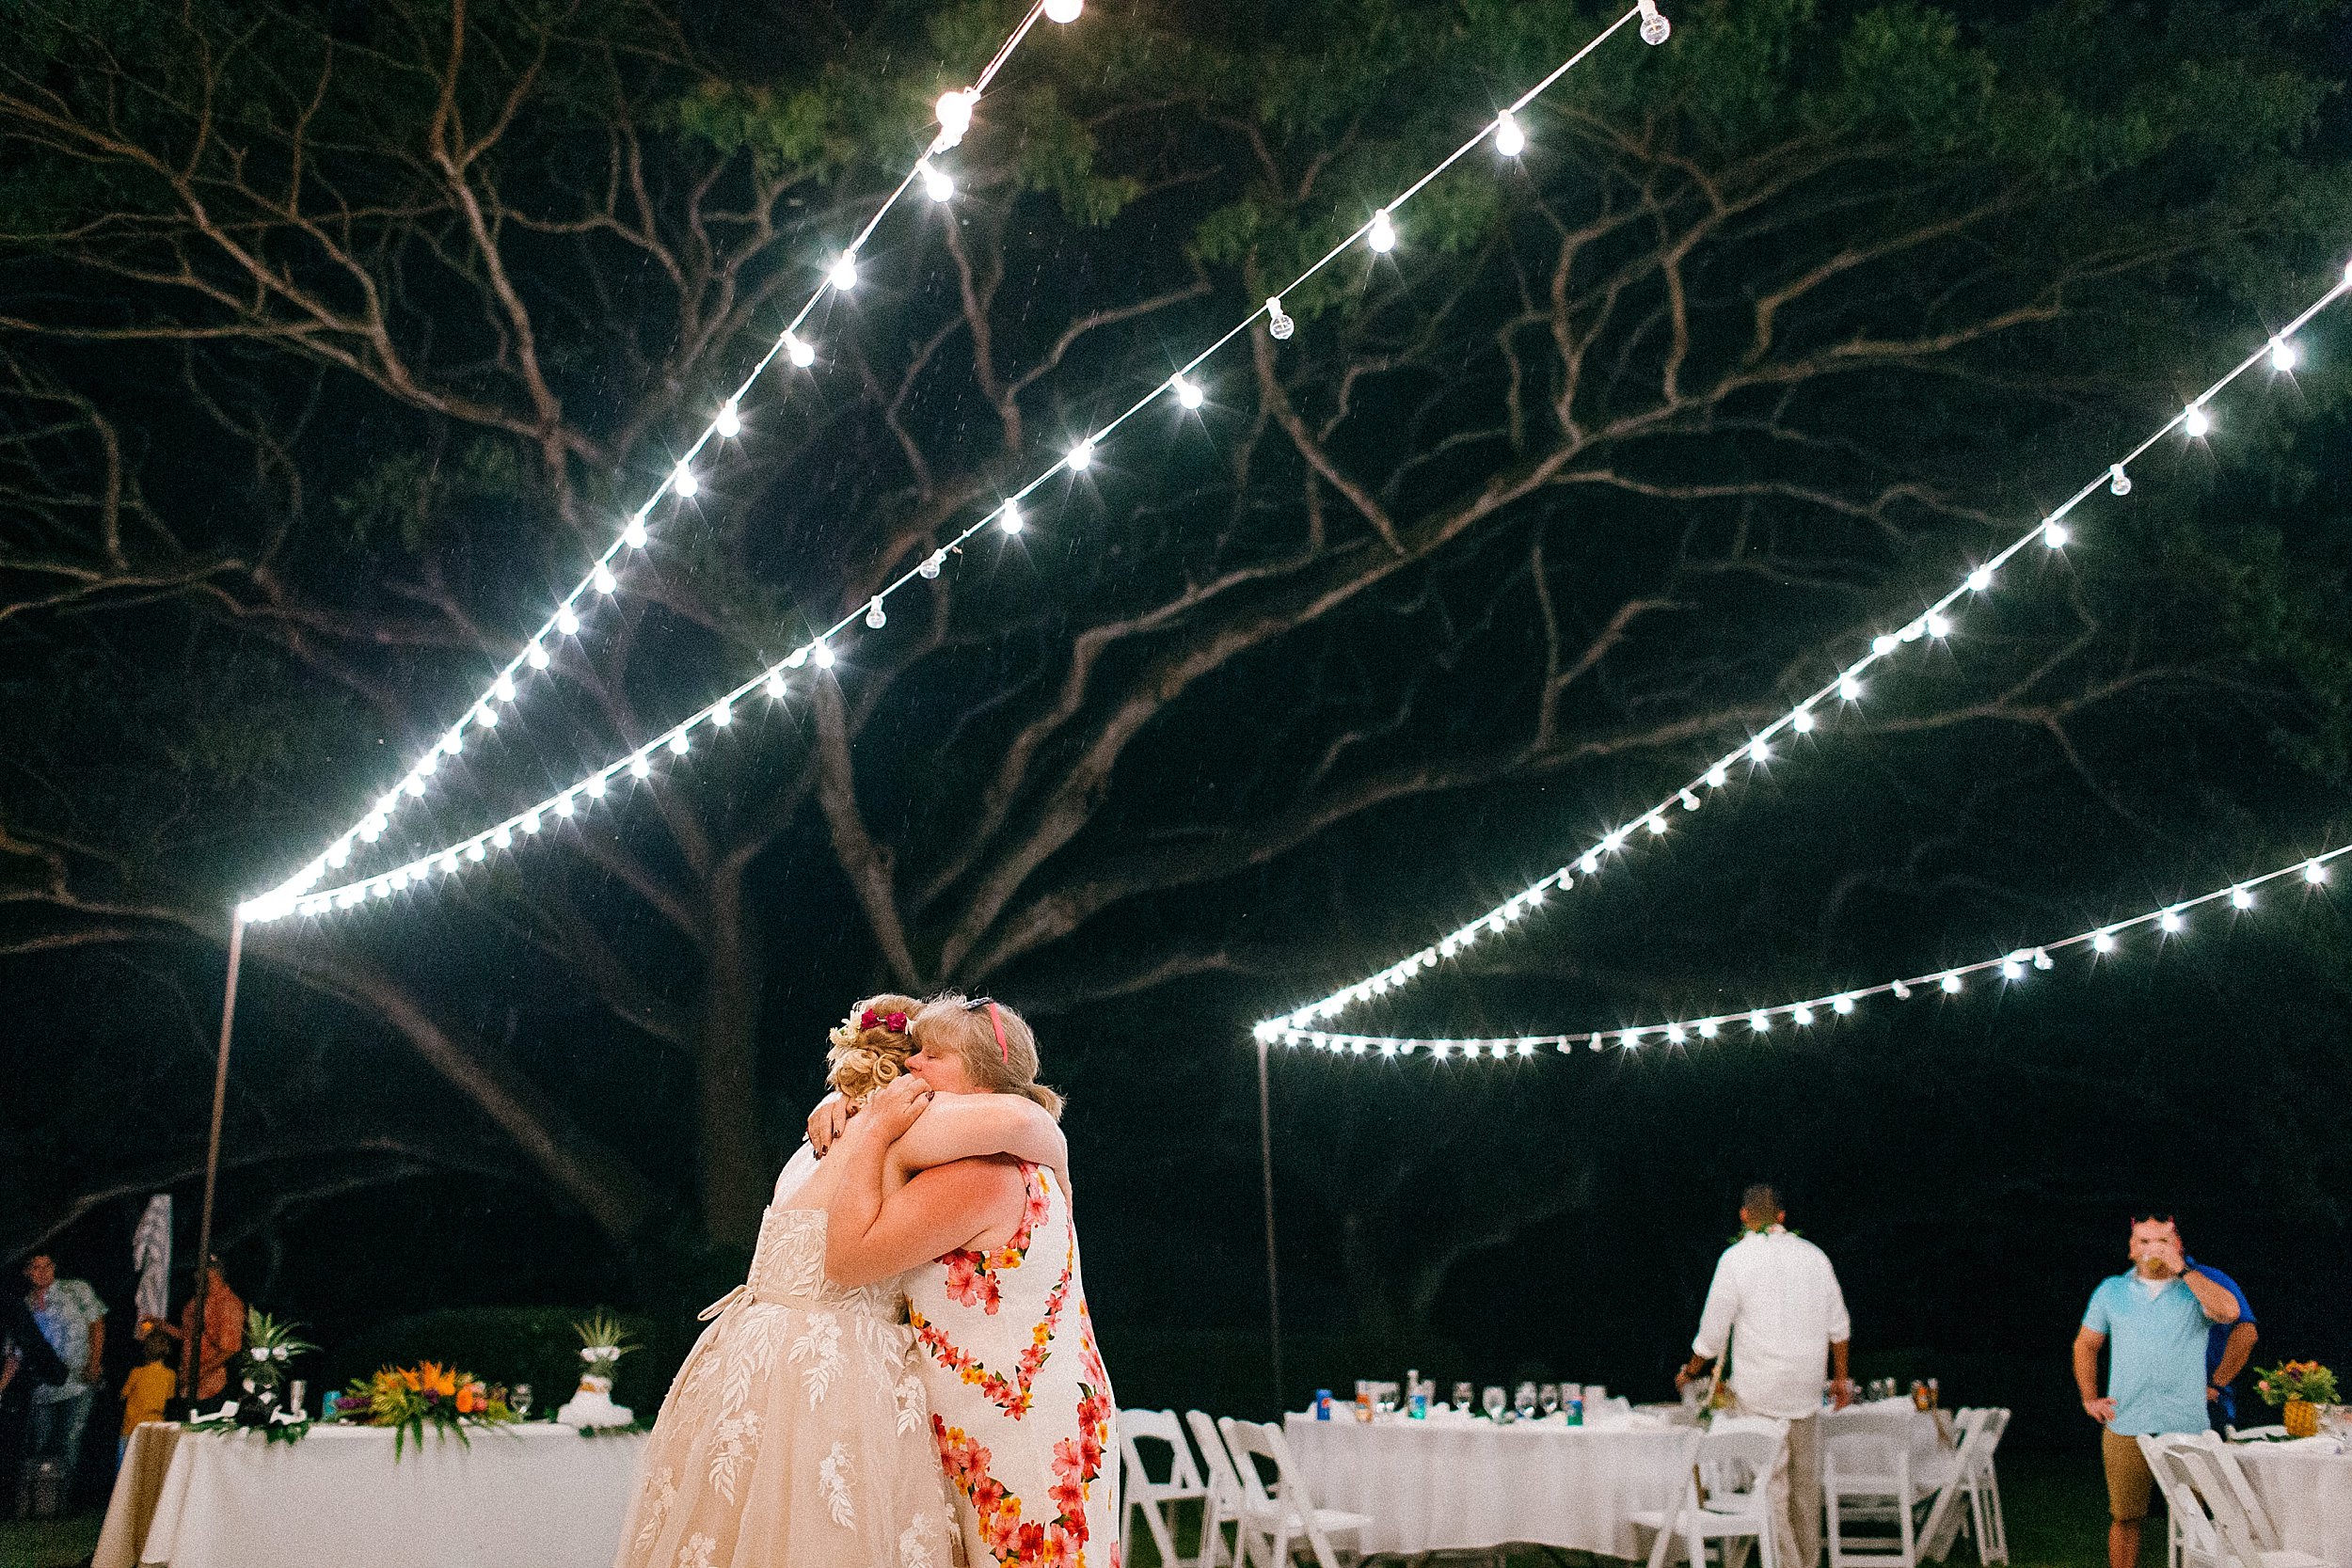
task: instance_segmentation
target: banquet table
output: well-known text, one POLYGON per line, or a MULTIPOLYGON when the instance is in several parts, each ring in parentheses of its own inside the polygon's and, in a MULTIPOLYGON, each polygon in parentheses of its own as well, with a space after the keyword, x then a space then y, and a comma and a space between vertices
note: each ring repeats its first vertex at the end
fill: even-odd
POLYGON ((177 1568, 611 1568, 644 1435, 631 1433, 584 1438, 569 1427, 542 1422, 472 1431, 467 1443, 436 1435, 409 1441, 396 1462, 391 1430, 321 1425, 295 1444, 269 1444, 257 1433, 197 1433, 161 1422, 137 1428, 124 1458, 93 1559, 93 1568, 166 1564, 177 1568))
POLYGON ((2331 1564, 2352 1565, 2352 1458, 2335 1438, 2320 1437, 2284 1442, 2246 1442, 2230 1446, 2280 1528, 2282 1547, 2319 1558, 2331 1564))

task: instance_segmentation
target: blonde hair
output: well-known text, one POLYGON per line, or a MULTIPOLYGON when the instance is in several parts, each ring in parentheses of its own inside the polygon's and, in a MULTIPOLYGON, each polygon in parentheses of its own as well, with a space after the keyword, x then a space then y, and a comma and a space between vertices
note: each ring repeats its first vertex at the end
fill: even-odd
POLYGON ((924 1004, 911 1025, 915 1043, 925 1052, 957 1056, 975 1084, 988 1091, 1024 1095, 1058 1120, 1064 1105, 1060 1094, 1036 1082, 1040 1057, 1033 1031, 1013 1008, 983 999, 977 1006, 960 992, 944 992, 924 1004), (997 1031, 1002 1028, 1001 1051, 997 1031))
POLYGON ((848 1017, 829 1033, 828 1083, 850 1101, 861 1101, 901 1075, 915 1048, 910 1023, 923 1005, 910 996, 884 992, 854 1004, 848 1017), (907 1022, 894 1031, 886 1022, 895 1014, 907 1022), (865 1026, 861 1022, 869 1012, 878 1018, 873 1027, 865 1026))

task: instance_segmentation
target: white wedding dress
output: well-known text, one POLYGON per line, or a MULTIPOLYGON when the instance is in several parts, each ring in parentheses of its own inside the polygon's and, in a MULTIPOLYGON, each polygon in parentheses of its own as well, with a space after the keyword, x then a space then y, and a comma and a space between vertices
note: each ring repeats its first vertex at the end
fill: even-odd
POLYGON ((816 1164, 805 1144, 786 1167, 763 1220, 748 1280, 703 1315, 715 1318, 694 1346, 662 1404, 623 1528, 615 1568, 947 1568, 963 1560, 914 1351, 901 1278, 844 1290, 824 1278, 827 1212, 789 1206, 816 1164))

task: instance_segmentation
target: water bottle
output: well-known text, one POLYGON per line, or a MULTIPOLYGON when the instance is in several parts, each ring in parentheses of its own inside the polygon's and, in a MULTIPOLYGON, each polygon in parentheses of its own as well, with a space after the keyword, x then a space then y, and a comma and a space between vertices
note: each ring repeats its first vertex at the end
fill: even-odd
POLYGON ((1333 1401, 1331 1391, 1327 1388, 1320 1388, 1315 1392, 1314 1401, 1315 1419, 1326 1423, 1331 1419, 1333 1401))
POLYGON ((1425 1387, 1417 1381, 1411 1385, 1412 1390, 1407 1402, 1407 1417, 1413 1420, 1425 1420, 1428 1413, 1428 1399, 1425 1387))
POLYGON ((1583 1423, 1584 1402, 1581 1396, 1572 1396, 1565 1399, 1565 1421, 1568 1426, 1581 1427, 1583 1423))

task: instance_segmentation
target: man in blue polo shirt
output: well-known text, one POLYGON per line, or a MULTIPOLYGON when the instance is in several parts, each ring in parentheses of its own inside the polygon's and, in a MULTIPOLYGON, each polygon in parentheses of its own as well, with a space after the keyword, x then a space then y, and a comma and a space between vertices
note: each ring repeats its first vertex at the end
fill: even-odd
POLYGON ((2207 1344, 2212 1324, 2233 1324, 2241 1313, 2236 1296, 2207 1274, 2187 1264, 2177 1225, 2169 1214, 2134 1219, 2129 1241, 2130 1270, 2102 1281, 2090 1299, 2074 1347, 2074 1371, 2085 1412, 2103 1425, 2102 1454, 2110 1503, 2109 1568, 2136 1568, 2153 1479, 2135 1439, 2138 1436, 2207 1431, 2207 1344), (2098 1395, 2098 1356, 2103 1346, 2109 1351, 2108 1394, 2098 1395))

